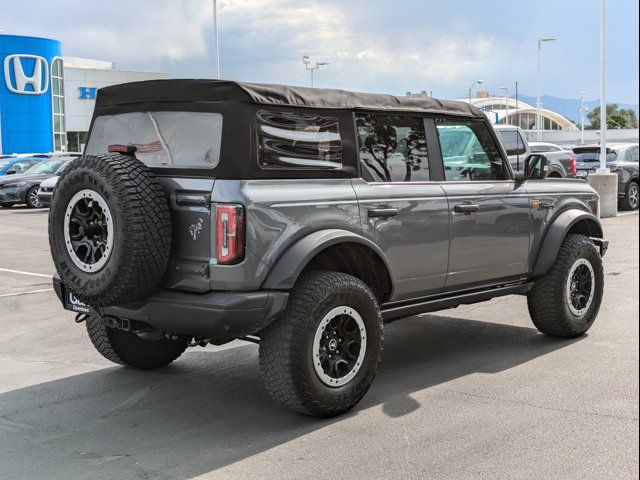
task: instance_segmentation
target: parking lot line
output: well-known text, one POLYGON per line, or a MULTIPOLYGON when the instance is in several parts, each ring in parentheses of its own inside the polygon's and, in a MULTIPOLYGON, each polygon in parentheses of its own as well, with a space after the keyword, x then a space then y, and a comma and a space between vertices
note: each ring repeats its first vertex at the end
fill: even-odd
POLYGON ((24 275, 42 277, 46 278, 50 278, 53 276, 51 275, 50 275, 28 272, 16 270, 1 268, 0 267, 0 272, 4 272, 11 273, 20 274, 24 275))
POLYGON ((4 294, 0 295, 0 298, 10 297, 36 293, 44 292, 53 291, 53 288, 45 288, 47 289, 30 290, 32 291, 17 292, 8 294, 4 294))

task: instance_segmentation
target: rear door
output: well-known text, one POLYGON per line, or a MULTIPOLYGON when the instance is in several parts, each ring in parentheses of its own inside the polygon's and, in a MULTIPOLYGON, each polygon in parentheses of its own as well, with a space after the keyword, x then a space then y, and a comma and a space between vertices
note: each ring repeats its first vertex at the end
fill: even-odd
POLYGON ((530 227, 529 200, 527 192, 514 182, 492 134, 484 121, 468 120, 436 119, 435 124, 444 170, 444 181, 440 182, 447 196, 451 230, 450 235, 449 260, 446 284, 447 290, 519 278, 523 275, 527 266, 530 227))
POLYGON ((401 300, 425 295, 443 289, 446 277, 449 245, 449 215, 447 209, 447 202, 443 188, 431 178, 432 151, 438 147, 433 128, 425 130, 425 119, 419 116, 360 113, 356 115, 357 132, 362 178, 351 181, 358 199, 363 235, 377 244, 383 251, 392 269, 395 290, 392 300, 401 300))

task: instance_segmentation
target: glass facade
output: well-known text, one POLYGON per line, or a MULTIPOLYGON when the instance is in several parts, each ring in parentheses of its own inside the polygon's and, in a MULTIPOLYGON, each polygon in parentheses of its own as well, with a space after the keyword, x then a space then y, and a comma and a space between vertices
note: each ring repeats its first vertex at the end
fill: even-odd
MULTIPOLYGON (((497 123, 503 124, 507 123, 521 128, 525 130, 536 130, 536 114, 534 113, 528 112, 516 114, 511 112, 506 123, 504 118, 497 123)), ((542 130, 562 130, 561 125, 557 122, 541 114, 542 130)))
POLYGON ((53 139, 54 151, 67 151, 67 145, 65 129, 64 96, 64 78, 63 59, 57 58, 52 61, 51 71, 52 105, 53 139))

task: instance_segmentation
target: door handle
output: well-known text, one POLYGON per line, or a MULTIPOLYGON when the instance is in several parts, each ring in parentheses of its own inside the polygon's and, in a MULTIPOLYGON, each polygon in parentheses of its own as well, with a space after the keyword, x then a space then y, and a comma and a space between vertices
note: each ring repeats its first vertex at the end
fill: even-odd
POLYGON ((398 215, 398 209, 393 207, 381 207, 379 208, 372 208, 368 210, 368 217, 372 218, 373 217, 390 217, 398 215))
POLYGON ((462 213, 469 214, 477 212, 481 209, 479 205, 469 204, 458 204, 454 206, 454 212, 457 213, 462 213))

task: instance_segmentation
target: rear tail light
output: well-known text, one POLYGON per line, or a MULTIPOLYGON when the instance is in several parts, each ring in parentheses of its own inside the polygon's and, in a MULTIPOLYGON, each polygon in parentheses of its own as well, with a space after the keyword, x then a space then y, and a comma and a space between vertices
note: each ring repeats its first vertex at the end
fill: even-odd
POLYGON ((577 173, 577 168, 576 157, 571 157, 570 160, 570 166, 573 177, 576 177, 577 173))
POLYGON ((218 264, 228 265, 238 263, 244 259, 244 242, 245 220, 244 209, 242 205, 236 204, 218 204, 216 207, 216 230, 215 253, 218 264))
POLYGON ((134 155, 137 149, 137 147, 133 145, 116 144, 112 144, 108 146, 108 153, 120 153, 126 155, 134 155))

